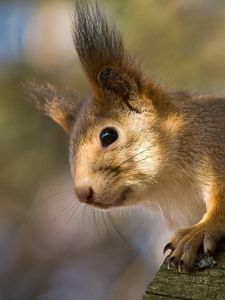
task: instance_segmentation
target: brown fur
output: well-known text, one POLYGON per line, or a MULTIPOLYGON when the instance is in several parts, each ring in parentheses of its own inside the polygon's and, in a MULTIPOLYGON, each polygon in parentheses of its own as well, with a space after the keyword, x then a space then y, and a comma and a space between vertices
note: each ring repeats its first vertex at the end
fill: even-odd
POLYGON ((86 3, 82 4, 78 3, 75 15, 74 41, 81 63, 93 89, 94 98, 80 102, 76 96, 63 97, 51 85, 31 85, 31 95, 37 107, 56 121, 70 134, 70 164, 76 190, 84 186, 92 187, 94 195, 93 206, 104 208, 141 204, 155 208, 159 208, 165 221, 173 228, 179 230, 166 248, 172 250, 171 259, 176 266, 183 266, 187 269, 192 268, 198 250, 201 245, 206 253, 213 252, 217 242, 225 233, 225 98, 193 95, 188 93, 167 91, 142 74, 133 59, 126 55, 121 38, 115 27, 111 26, 97 6, 90 6, 86 3), (101 131, 107 127, 113 127, 118 130, 119 138, 107 148, 102 147, 99 136, 101 131))

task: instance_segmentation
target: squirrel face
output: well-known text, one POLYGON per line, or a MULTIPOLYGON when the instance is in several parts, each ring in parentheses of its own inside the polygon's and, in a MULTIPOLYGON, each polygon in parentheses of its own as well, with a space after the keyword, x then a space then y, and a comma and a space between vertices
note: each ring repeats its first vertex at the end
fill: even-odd
POLYGON ((129 108, 119 99, 113 99, 102 99, 102 102, 97 99, 88 102, 82 110, 79 118, 74 125, 71 135, 70 150, 70 163, 74 181, 75 191, 81 201, 97 207, 106 208, 123 205, 130 205, 137 201, 136 197, 146 190, 150 183, 154 183, 154 179, 159 170, 161 153, 157 140, 159 137, 157 131, 149 125, 149 118, 153 118, 153 114, 139 113, 129 108), (146 183, 146 174, 149 179, 146 183))
POLYGON ((74 42, 81 64, 88 79, 94 94, 93 98, 85 101, 79 99, 71 93, 61 93, 53 85, 29 82, 26 88, 36 107, 49 116, 70 134, 70 164, 76 192, 80 201, 104 208, 123 205, 130 205, 139 201, 140 195, 152 187, 156 182, 166 158, 164 154, 169 152, 165 151, 169 129, 168 121, 171 117, 174 123, 173 107, 165 91, 160 88, 150 79, 142 75, 136 62, 125 53, 121 37, 116 28, 110 25, 105 16, 99 9, 97 5, 90 5, 85 2, 79 2, 76 7, 73 36, 74 42))

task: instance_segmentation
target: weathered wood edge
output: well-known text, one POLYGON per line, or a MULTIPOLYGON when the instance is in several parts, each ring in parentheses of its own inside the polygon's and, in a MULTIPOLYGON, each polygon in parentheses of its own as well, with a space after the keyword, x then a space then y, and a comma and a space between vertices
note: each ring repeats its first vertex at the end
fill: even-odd
POLYGON ((215 257, 217 263, 214 267, 205 270, 199 271, 193 271, 189 273, 182 272, 180 273, 174 269, 170 269, 168 270, 167 266, 168 264, 166 259, 160 269, 155 276, 152 281, 148 286, 146 291, 143 297, 143 300, 158 299, 158 300, 173 299, 177 299, 188 300, 192 299, 197 300, 203 300, 218 299, 225 300, 225 242, 220 247, 220 248, 215 257))

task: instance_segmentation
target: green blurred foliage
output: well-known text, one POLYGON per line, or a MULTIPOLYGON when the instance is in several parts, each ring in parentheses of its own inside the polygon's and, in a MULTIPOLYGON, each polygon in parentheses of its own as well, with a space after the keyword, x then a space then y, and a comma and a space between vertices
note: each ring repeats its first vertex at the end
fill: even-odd
POLYGON ((19 201, 25 201, 32 198, 40 184, 49 177, 53 176, 54 172, 59 171, 63 164, 67 164, 67 138, 60 128, 54 126, 50 120, 40 114, 32 107, 28 103, 24 101, 25 97, 21 82, 18 78, 0 81, 1 99, 0 128, 1 151, 0 160, 1 169, 0 180, 0 189, 2 196, 7 195, 19 201))

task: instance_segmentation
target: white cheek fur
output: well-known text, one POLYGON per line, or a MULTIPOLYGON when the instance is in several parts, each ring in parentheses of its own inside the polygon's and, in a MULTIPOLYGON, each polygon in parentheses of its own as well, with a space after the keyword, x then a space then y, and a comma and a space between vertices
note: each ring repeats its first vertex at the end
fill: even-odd
POLYGON ((161 157, 160 153, 159 148, 156 144, 152 144, 152 145, 148 142, 144 143, 141 143, 140 147, 136 148, 134 155, 135 166, 140 173, 145 173, 147 176, 154 177, 156 176, 159 170, 161 163, 161 157))

